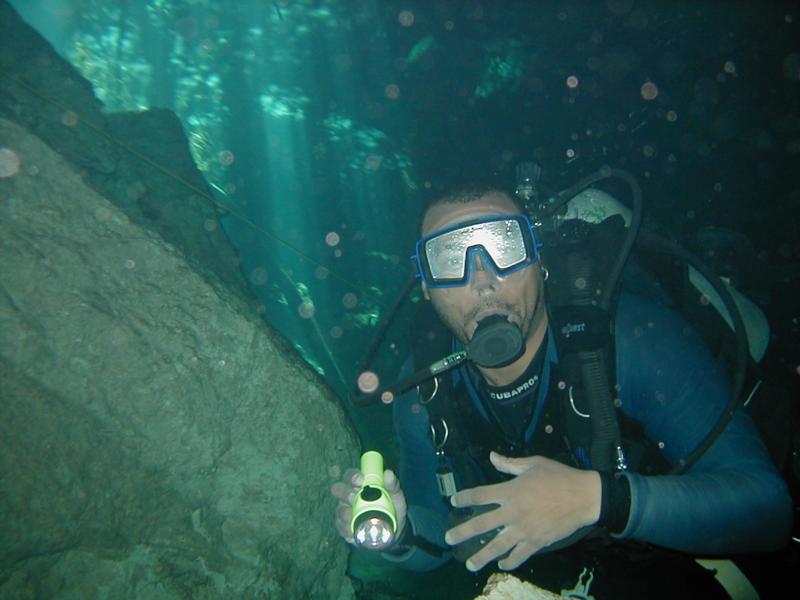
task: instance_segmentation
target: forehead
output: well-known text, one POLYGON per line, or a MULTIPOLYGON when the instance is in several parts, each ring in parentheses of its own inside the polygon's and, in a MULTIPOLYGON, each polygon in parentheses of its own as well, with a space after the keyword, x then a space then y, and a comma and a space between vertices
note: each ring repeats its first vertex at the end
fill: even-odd
POLYGON ((466 203, 445 203, 437 204, 427 211, 422 226, 422 236, 431 232, 456 223, 478 218, 482 216, 496 214, 517 214, 519 210, 507 195, 499 193, 492 193, 466 203))

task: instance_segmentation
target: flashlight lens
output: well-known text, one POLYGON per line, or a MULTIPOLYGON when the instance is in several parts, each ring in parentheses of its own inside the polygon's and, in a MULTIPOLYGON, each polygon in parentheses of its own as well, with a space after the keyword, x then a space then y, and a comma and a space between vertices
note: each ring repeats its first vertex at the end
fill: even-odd
POLYGON ((385 547, 390 544, 394 536, 391 524, 388 520, 373 516, 364 520, 357 525, 354 537, 356 544, 371 549, 380 549, 385 547))

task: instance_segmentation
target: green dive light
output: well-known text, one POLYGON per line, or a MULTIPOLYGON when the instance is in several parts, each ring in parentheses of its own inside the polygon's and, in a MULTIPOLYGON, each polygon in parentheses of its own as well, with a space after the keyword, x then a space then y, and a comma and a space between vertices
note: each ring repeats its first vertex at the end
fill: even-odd
POLYGON ((395 538, 397 531, 397 524, 395 508, 390 496, 384 486, 383 468, 383 458, 381 454, 375 451, 368 451, 362 455, 360 464, 361 472, 363 476, 363 483, 353 502, 352 511, 351 527, 356 545, 367 549, 380 550, 387 547, 395 538))

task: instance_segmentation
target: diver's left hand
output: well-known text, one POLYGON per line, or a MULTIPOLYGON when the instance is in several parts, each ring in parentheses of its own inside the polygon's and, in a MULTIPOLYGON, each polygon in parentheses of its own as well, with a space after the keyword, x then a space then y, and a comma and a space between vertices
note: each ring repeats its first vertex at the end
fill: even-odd
POLYGON ((451 497, 451 505, 458 507, 498 504, 497 508, 481 514, 447 531, 445 539, 448 544, 456 545, 472 537, 501 528, 500 532, 478 552, 468 559, 466 565, 469 570, 477 571, 491 561, 511 551, 509 555, 497 563, 500 568, 506 570, 514 569, 539 550, 570 535, 583 526, 594 524, 599 519, 601 499, 601 483, 598 471, 579 470, 541 456, 510 458, 492 452, 489 459, 498 471, 515 475, 514 479, 497 484, 476 487, 458 492, 451 497))

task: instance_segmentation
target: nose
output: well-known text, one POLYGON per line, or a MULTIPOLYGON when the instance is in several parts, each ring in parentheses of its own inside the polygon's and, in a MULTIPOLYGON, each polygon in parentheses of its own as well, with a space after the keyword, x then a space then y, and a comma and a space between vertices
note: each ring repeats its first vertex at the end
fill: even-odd
POLYGON ((471 286, 478 289, 493 289, 497 281, 497 276, 492 267, 489 263, 483 252, 475 250, 470 253, 470 266, 471 270, 470 281, 471 286))

